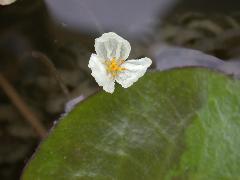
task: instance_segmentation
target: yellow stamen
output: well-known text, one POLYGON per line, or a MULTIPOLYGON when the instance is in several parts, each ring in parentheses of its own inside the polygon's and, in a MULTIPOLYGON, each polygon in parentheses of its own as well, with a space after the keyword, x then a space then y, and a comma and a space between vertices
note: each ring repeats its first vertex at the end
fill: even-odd
POLYGON ((112 73, 110 74, 114 77, 117 76, 118 72, 125 70, 127 69, 120 66, 123 64, 124 60, 122 60, 118 62, 116 59, 117 58, 114 58, 109 61, 108 59, 105 63, 106 63, 108 73, 112 73))

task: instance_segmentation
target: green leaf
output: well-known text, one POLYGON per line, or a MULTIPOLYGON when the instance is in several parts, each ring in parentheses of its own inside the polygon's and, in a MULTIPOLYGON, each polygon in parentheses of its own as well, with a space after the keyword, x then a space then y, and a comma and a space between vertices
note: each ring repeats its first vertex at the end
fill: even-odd
POLYGON ((120 87, 112 94, 101 92, 89 98, 80 104, 71 112, 60 121, 47 138, 40 146, 37 152, 26 168, 22 178, 26 180, 36 179, 40 180, 63 179, 73 180, 77 179, 126 180, 193 179, 205 180, 233 179, 240 179, 240 82, 220 73, 200 68, 188 68, 168 71, 148 73, 130 88, 124 89, 120 87))

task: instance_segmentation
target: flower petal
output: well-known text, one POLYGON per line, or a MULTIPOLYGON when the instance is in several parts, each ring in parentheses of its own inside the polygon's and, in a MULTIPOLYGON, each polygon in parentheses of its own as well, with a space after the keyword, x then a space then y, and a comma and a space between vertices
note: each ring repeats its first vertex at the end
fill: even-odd
POLYGON ((16 1, 17 0, 0 0, 0 5, 9 5, 16 1))
POLYGON ((144 75, 147 69, 152 63, 151 59, 150 59, 146 57, 144 58, 133 60, 129 60, 123 63, 122 67, 127 69, 118 74, 117 78, 116 79, 117 82, 123 86, 121 87, 127 88, 133 84, 135 82, 142 76, 144 75))
POLYGON ((116 58, 116 60, 126 60, 128 57, 131 50, 131 47, 128 41, 124 39, 115 33, 111 32, 107 33, 105 33, 100 37, 95 39, 95 50, 97 54, 98 57, 104 61, 107 60, 111 60, 112 58, 116 58))
POLYGON ((108 75, 104 64, 100 61, 96 54, 92 54, 90 58, 90 60, 88 66, 92 71, 92 75, 95 79, 99 86, 103 86, 103 89, 107 92, 112 93, 114 92, 114 88, 115 82, 114 84, 114 79, 112 79, 111 75, 108 75))

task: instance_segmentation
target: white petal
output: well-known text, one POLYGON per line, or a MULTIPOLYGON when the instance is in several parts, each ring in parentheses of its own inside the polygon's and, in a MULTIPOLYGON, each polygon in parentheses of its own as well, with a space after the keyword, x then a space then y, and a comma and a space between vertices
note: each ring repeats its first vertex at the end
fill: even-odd
POLYGON ((126 60, 128 57, 131 50, 131 47, 128 41, 124 39, 115 33, 111 32, 107 33, 105 33, 100 37, 95 39, 95 50, 98 56, 103 60, 112 60, 110 59, 115 58, 118 60, 126 60))
POLYGON ((11 4, 17 0, 0 0, 0 5, 7 5, 11 4))
POLYGON ((111 75, 107 74, 105 66, 99 59, 96 54, 92 54, 90 58, 90 60, 88 66, 92 71, 92 75, 95 79, 99 86, 103 86, 103 88, 106 92, 113 93, 114 91, 114 84, 115 86, 114 80, 111 75))
POLYGON ((129 60, 123 63, 122 67, 127 69, 125 70, 120 73, 119 74, 116 79, 117 82, 123 86, 121 87, 127 88, 133 84, 135 82, 141 77, 144 75, 147 69, 152 63, 151 59, 145 57, 145 58, 138 59, 134 60, 129 60))

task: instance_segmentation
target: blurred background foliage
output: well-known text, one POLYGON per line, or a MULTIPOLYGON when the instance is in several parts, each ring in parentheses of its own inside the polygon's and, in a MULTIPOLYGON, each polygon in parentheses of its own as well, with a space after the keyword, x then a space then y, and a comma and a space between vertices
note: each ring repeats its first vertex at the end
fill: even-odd
MULTIPOLYGON (((133 47, 132 57, 150 56, 156 63, 162 60, 156 55, 161 47, 184 47, 203 51, 209 54, 230 62, 237 62, 240 54, 239 48, 240 42, 240 21, 239 17, 240 1, 236 0, 213 1, 205 0, 198 1, 194 0, 141 0, 124 0, 120 1, 114 0, 45 0, 17 0, 14 4, 7 6, 0 6, 0 74, 16 92, 30 111, 43 127, 48 130, 64 110, 65 104, 71 99, 81 95, 85 97, 95 92, 98 88, 91 76, 87 66, 90 55, 94 50, 94 39, 104 32, 114 31, 128 39, 133 47)), ((0 179, 18 179, 26 162, 34 151, 41 138, 26 120, 21 111, 14 103, 14 99, 10 99, 3 87, 0 91, 0 179)))

